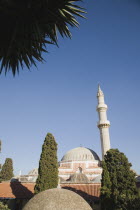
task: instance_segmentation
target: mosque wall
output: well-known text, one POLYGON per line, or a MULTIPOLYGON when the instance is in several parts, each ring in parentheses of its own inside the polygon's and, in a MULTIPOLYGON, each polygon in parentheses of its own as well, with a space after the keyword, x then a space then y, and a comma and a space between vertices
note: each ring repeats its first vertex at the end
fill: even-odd
POLYGON ((100 165, 99 161, 88 161, 82 160, 84 161, 72 161, 70 162, 72 163, 66 162, 61 161, 60 163, 59 172, 59 176, 66 180, 70 177, 70 175, 74 174, 75 173, 81 173, 85 174, 88 178, 90 180, 91 180, 102 173, 102 168, 98 166, 100 165))

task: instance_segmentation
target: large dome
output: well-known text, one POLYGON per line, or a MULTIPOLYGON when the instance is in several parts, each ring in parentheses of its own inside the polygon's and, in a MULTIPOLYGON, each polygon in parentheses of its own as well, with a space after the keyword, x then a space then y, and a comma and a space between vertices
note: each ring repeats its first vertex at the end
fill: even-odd
POLYGON ((82 147, 78 147, 76 148, 75 148, 69 151, 65 154, 61 160, 62 161, 81 161, 94 160, 98 160, 98 161, 100 160, 97 154, 92 150, 88 148, 82 147))
POLYGON ((76 193, 72 191, 64 189, 57 189, 53 188, 55 189, 50 189, 39 193, 32 198, 25 206, 23 209, 24 210, 63 210, 92 210, 88 203, 80 196, 76 193))

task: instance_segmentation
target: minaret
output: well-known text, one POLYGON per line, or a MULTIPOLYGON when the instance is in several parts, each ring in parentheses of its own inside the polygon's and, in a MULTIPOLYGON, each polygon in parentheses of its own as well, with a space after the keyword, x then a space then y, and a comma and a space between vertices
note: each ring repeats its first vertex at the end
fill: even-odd
POLYGON ((97 110, 99 117, 99 121, 97 125, 100 131, 101 146, 102 152, 102 160, 104 160, 104 156, 109 149, 110 149, 110 140, 109 131, 110 123, 107 119, 107 113, 106 115, 107 109, 108 108, 104 101, 104 95, 99 85, 98 86, 97 98, 98 100, 97 110))

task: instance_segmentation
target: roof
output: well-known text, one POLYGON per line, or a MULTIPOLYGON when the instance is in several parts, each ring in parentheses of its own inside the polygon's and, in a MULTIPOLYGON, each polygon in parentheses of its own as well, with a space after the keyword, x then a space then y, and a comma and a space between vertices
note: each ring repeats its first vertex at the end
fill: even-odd
POLYGON ((33 197, 35 183, 27 183, 13 182, 9 183, 11 182, 3 182, 1 183, 0 184, 0 198, 15 198, 26 199, 24 198, 28 199, 29 197, 29 199, 33 197))
POLYGON ((99 200, 100 195, 100 191, 101 185, 100 183, 96 184, 92 183, 94 184, 88 183, 90 184, 75 184, 71 183, 73 184, 68 183, 68 184, 66 183, 65 183, 61 184, 61 186, 62 188, 71 190, 77 193, 83 197, 84 199, 89 200, 99 200))
POLYGON ((80 196, 76 193, 73 192, 69 190, 64 189, 60 189, 54 188, 55 189, 50 189, 39 193, 32 198, 25 206, 23 209, 24 210, 36 210, 40 209, 47 210, 53 209, 58 210, 65 210, 63 209, 72 210, 92 210, 88 203, 80 196))
MULTIPOLYGON (((20 199, 29 199, 33 197, 35 183, 29 183, 11 182, 13 183, 7 182, 3 182, 1 183, 0 184, 0 198, 5 199, 19 198, 20 199)), ((82 184, 66 183, 62 183, 61 186, 62 188, 69 189, 77 193, 83 197, 86 198, 85 196, 90 197, 94 200, 99 199, 100 194, 100 190, 101 184, 98 183, 98 184, 91 183, 87 184, 82 184)))
POLYGON ((65 154, 61 160, 62 161, 79 161, 83 160, 81 161, 94 160, 98 160, 99 162, 99 158, 97 154, 92 150, 88 148, 82 147, 78 147, 76 148, 75 148, 69 151, 65 154))

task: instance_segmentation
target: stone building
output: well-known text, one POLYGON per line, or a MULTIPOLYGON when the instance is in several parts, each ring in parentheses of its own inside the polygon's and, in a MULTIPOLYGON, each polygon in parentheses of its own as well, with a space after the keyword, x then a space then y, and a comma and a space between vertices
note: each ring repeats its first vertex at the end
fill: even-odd
POLYGON ((38 176, 38 168, 36 168, 32 170, 26 175, 22 175, 16 176, 11 179, 12 182, 19 181, 20 182, 24 182, 25 183, 26 182, 35 183, 38 176))

